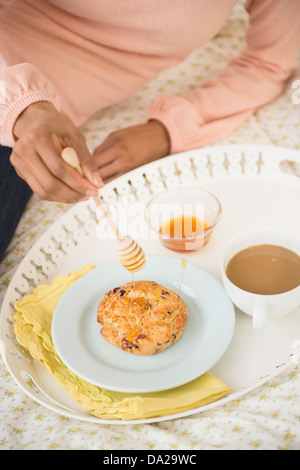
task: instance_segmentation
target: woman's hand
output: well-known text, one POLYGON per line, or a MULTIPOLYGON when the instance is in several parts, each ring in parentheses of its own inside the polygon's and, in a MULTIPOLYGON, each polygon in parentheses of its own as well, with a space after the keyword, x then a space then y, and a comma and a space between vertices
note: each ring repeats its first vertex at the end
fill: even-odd
POLYGON ((19 176, 26 181, 36 195, 42 199, 46 200, 72 203, 98 194, 98 190, 103 184, 98 172, 97 164, 87 148, 84 137, 70 119, 65 115, 57 110, 51 103, 39 102, 31 105, 22 113, 16 122, 14 132, 18 140, 14 146, 10 159, 19 176), (73 147, 77 153, 85 178, 80 175, 61 158, 61 151, 68 146, 73 147))
POLYGON ((158 159, 167 155, 170 150, 170 143, 168 133, 162 124, 158 121, 153 120, 147 123, 126 128, 117 131, 110 134, 99 147, 96 148, 93 155, 97 163, 102 179, 108 181, 142 165, 158 159))

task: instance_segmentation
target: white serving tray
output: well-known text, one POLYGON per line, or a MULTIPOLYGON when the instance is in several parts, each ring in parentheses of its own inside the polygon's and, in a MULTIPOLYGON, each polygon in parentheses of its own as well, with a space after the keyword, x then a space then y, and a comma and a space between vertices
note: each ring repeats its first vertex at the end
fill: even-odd
MULTIPOLYGON (((256 231, 276 230, 300 238, 300 179, 283 168, 300 164, 300 152, 284 148, 268 146, 234 145, 199 149, 168 157, 139 168, 106 185, 100 192, 104 201, 117 216, 127 214, 120 222, 128 221, 128 233, 135 238, 148 254, 182 257, 202 267, 221 280, 220 271, 220 260, 226 245, 243 234, 256 231), (220 200, 223 208, 222 217, 208 245, 198 252, 182 254, 168 251, 147 230, 143 215, 144 204, 156 193, 166 188, 191 185, 211 190, 220 200)), ((64 215, 40 238, 21 263, 9 285, 2 307, 0 339, 1 351, 8 370, 20 388, 35 401, 59 414, 85 421, 107 424, 120 424, 149 423, 189 416, 214 408, 239 397, 261 385, 299 360, 300 326, 300 309, 286 317, 271 321, 265 330, 253 330, 250 317, 236 309, 236 327, 233 339, 226 353, 210 371, 232 388, 232 392, 216 402, 193 410, 159 418, 125 421, 100 419, 83 410, 54 379, 39 362, 35 360, 17 343, 13 330, 13 303, 24 295, 32 292, 37 285, 50 283, 54 277, 61 274, 65 275, 90 263, 96 266, 116 258, 112 235, 107 228, 105 220, 98 215, 93 202, 84 202, 76 205, 64 215)))

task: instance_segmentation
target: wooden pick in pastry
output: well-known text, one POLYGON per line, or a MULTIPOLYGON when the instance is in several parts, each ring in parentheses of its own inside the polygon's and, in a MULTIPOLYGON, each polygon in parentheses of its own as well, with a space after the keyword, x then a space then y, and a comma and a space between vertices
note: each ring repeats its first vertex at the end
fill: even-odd
MULTIPOLYGON (((121 235, 120 231, 112 219, 107 209, 100 199, 101 198, 95 196, 93 199, 98 208, 100 209, 107 222, 117 237, 116 248, 121 263, 130 273, 136 272, 143 268, 146 262, 146 257, 142 248, 130 237, 121 235)), ((83 176, 83 174, 76 151, 70 147, 65 147, 61 153, 63 160, 75 169, 79 173, 83 176)))

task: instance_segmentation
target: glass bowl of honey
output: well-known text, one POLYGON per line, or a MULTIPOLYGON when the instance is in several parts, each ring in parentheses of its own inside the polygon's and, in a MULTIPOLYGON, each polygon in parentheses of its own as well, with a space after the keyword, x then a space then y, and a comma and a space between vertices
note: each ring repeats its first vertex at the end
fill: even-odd
POLYGON ((220 202, 214 194, 198 187, 179 187, 166 190, 154 196, 147 204, 145 210, 145 218, 151 230, 160 240, 165 247, 174 251, 197 251, 207 244, 220 218, 222 211, 222 207, 220 202))

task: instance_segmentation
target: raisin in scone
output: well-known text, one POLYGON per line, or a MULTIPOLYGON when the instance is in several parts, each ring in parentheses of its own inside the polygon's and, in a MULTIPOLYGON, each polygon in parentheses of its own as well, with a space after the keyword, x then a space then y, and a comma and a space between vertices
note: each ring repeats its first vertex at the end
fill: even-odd
POLYGON ((102 326, 101 333, 104 338, 112 344, 124 350, 134 354, 151 355, 162 351, 176 342, 181 337, 187 321, 188 310, 186 305, 179 295, 155 282, 149 281, 136 281, 113 289, 106 293, 98 306, 97 313, 97 320, 102 326))

